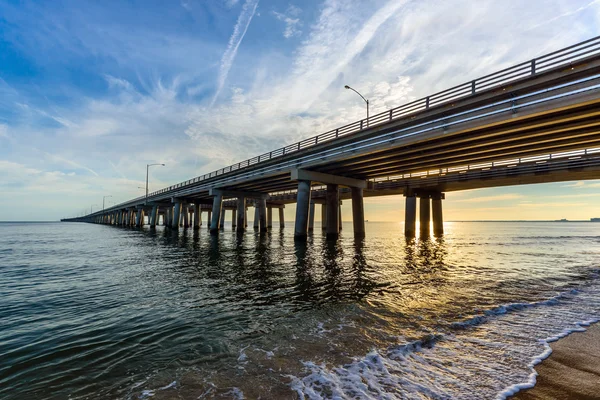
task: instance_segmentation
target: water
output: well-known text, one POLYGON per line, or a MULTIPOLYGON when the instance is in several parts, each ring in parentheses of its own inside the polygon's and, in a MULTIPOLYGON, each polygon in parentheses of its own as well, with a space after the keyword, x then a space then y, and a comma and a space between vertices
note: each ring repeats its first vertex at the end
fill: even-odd
POLYGON ((405 241, 400 223, 367 223, 367 239, 355 242, 348 223, 339 242, 326 242, 318 229, 306 245, 294 243, 291 228, 261 236, 250 231, 241 239, 227 229, 216 239, 205 230, 173 233, 159 227, 156 232, 78 223, 0 223, 0 399, 95 399, 256 398, 497 399, 533 382, 532 365, 548 354, 546 339, 582 328, 579 324, 600 318, 600 223, 447 223, 444 240, 405 241))

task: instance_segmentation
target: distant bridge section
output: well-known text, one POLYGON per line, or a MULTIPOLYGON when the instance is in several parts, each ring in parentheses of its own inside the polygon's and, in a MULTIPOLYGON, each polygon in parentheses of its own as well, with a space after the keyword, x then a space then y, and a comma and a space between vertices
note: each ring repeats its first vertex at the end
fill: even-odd
POLYGON ((161 218, 166 226, 177 229, 181 226, 200 227, 202 210, 209 212, 211 232, 216 233, 222 227, 225 208, 235 211, 234 224, 240 233, 247 227, 246 208, 255 205, 255 227, 264 232, 272 225, 272 208, 279 208, 281 224, 284 204, 296 202, 295 237, 304 239, 314 224, 314 204, 322 204, 322 218, 328 237, 337 237, 341 225, 340 201, 351 197, 355 236, 364 236, 364 216, 363 197, 396 194, 406 195, 405 234, 414 237, 418 197, 421 235, 429 235, 429 222, 433 216, 434 235, 443 234, 442 203, 444 192, 488 187, 600 178, 600 36, 589 40, 486 76, 285 147, 151 193, 147 199, 140 197, 83 217, 69 220, 140 226, 144 221, 144 214, 149 214, 149 224, 155 227, 161 218))

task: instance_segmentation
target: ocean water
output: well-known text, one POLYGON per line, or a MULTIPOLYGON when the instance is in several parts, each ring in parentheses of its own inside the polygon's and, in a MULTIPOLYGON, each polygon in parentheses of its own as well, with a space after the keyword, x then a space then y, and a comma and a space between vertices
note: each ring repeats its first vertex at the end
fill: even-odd
POLYGON ((447 222, 444 239, 406 240, 400 223, 367 223, 367 238, 356 242, 347 223, 338 242, 326 242, 318 226, 306 244, 294 243, 292 227, 261 235, 251 230, 240 238, 228 227, 216 238, 206 230, 129 229, 79 223, 0 223, 0 399, 195 399, 199 398, 278 399, 501 399, 536 380, 532 366, 549 354, 548 342, 597 320, 600 316, 600 224, 561 222, 447 222))

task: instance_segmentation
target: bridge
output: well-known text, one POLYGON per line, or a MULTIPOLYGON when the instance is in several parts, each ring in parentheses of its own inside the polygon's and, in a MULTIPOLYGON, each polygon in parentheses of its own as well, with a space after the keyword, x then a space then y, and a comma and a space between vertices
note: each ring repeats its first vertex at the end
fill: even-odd
POLYGON ((329 238, 337 238, 341 225, 341 203, 351 198, 354 236, 361 237, 365 232, 363 197, 403 194, 406 198, 405 215, 405 233, 409 238, 416 235, 417 198, 419 205, 420 234, 428 237, 432 218, 434 235, 443 235, 442 201, 446 192, 489 187, 594 179, 600 179, 600 36, 488 75, 284 147, 191 179, 82 217, 62 220, 138 227, 145 224, 147 214, 151 228, 161 223, 171 229, 200 228, 203 213, 207 213, 211 234, 223 229, 226 210, 232 211, 232 226, 238 232, 243 233, 248 226, 247 207, 255 207, 254 227, 263 233, 272 227, 272 209, 278 209, 280 226, 284 226, 283 209, 286 204, 296 203, 295 238, 303 241, 314 227, 315 205, 320 205, 324 231, 329 238))

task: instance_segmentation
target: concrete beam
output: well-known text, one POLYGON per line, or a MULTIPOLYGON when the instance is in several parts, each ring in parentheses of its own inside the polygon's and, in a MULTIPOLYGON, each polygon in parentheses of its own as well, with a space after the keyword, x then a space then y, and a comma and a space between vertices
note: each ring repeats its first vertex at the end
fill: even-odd
POLYGON ((209 189, 209 196, 217 196, 219 193, 223 197, 237 197, 235 198, 241 197, 257 199, 262 199, 266 200, 268 198, 268 194, 260 192, 249 191, 245 191, 222 189, 209 189))
POLYGON ((369 183, 365 180, 363 180, 334 175, 301 169, 291 169, 291 180, 302 180, 322 183, 325 184, 342 185, 340 186, 355 187, 365 189, 369 189, 369 183))

